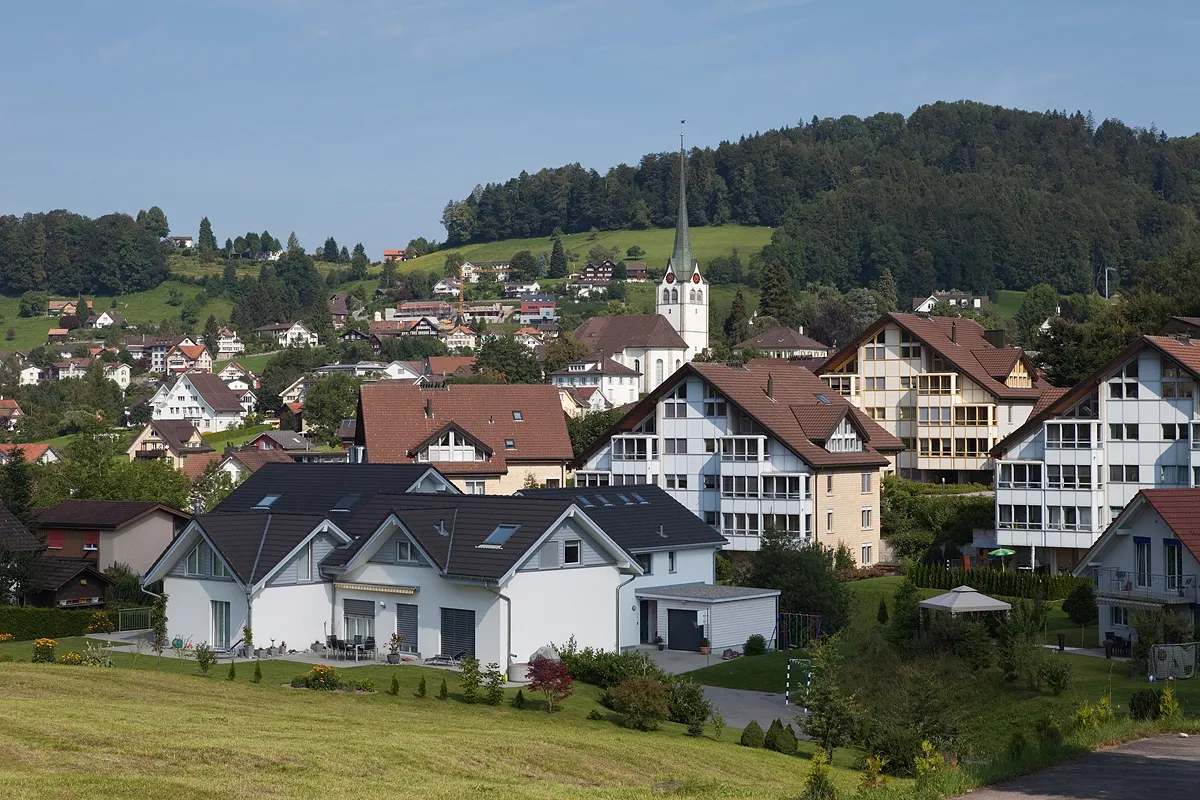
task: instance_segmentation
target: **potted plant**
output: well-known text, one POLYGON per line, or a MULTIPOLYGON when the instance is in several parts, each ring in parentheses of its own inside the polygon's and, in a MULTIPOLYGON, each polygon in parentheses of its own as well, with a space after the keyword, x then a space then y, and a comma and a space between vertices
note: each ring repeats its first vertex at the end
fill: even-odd
POLYGON ((387 663, 392 664, 398 664, 400 661, 399 649, 405 640, 404 636, 397 633, 393 633, 388 642, 388 647, 389 651, 387 655, 387 663))
POLYGON ((658 650, 661 651, 665 650, 665 642, 662 636, 660 635, 655 637, 655 642, 658 646, 658 650))
POLYGON ((252 634, 252 629, 248 626, 244 626, 242 633, 243 645, 245 653, 248 655, 254 652, 252 634))
POLYGON ((708 655, 710 650, 710 645, 708 637, 702 637, 700 644, 700 651, 699 651, 701 655, 708 655))
POLYGON ((275 638, 270 638, 271 644, 269 648, 267 649, 267 653, 269 656, 273 656, 277 654, 277 650, 275 646, 275 638))

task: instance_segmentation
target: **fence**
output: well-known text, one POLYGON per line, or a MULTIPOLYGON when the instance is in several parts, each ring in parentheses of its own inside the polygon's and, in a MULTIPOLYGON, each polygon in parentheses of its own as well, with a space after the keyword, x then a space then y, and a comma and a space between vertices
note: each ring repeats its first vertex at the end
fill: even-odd
POLYGON ((138 607, 122 609, 117 612, 117 631, 123 631, 142 630, 150 628, 150 607, 138 607))
POLYGON ((1010 597, 1029 598, 1039 597, 1048 601, 1063 599, 1080 583, 1089 579, 1075 578, 1069 574, 1045 575, 1026 572, 1013 572, 988 568, 969 570, 951 570, 939 565, 915 564, 904 569, 904 575, 919 587, 938 589, 947 591, 961 585, 966 585, 986 594, 1010 597))

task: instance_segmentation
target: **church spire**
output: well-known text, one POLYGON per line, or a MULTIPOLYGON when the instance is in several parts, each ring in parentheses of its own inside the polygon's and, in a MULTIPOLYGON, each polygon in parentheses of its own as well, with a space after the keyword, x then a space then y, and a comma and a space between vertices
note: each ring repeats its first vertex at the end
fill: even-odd
POLYGON ((686 196, 686 176, 687 164, 683 140, 683 134, 681 132, 679 201, 673 252, 668 265, 685 277, 693 268, 693 260, 690 242, 686 196))

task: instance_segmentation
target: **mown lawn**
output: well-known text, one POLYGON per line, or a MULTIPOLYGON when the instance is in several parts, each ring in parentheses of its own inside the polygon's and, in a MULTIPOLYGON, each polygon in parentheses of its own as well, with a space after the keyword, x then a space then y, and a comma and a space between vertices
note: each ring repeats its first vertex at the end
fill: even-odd
POLYGON ((261 375, 268 361, 273 357, 278 354, 278 350, 273 352, 263 353, 246 356, 244 355, 229 359, 214 362, 213 372, 219 372, 231 362, 235 361, 244 368, 259 375, 261 375))
MULTIPOLYGON (((329 796, 392 797, 402 794, 425 798, 498 797, 553 798, 571 796, 635 798, 661 796, 654 784, 679 780, 681 793, 694 797, 787 797, 795 795, 806 773, 805 760, 736 746, 737 731, 727 729, 719 742, 709 725, 704 738, 688 738, 681 726, 668 723, 652 734, 622 728, 614 715, 598 705, 596 688, 580 684, 558 714, 546 715, 531 694, 524 710, 461 703, 455 673, 421 667, 374 665, 340 670, 347 676, 374 680, 377 694, 319 693, 280 686, 307 666, 278 659, 262 661, 263 683, 251 684, 252 665, 239 662, 235 682, 225 680, 228 664, 217 665, 211 677, 201 678, 193 661, 164 656, 158 671, 152 655, 141 656, 135 670, 130 655, 118 654, 116 670, 0 662, 0 745, 5 751, 0 773, 11 797, 228 797, 231 792, 281 798, 329 796), (447 678, 452 699, 443 702, 434 697, 442 679, 447 678), (385 693, 393 674, 402 682, 398 697, 385 693), (427 679, 428 697, 414 696, 422 675, 427 679), (600 721, 586 719, 594 708, 603 713, 600 721)), ((849 755, 837 759, 833 777, 844 792, 857 784, 857 774, 847 769, 849 755)), ((31 642, 0 644, 0 650, 28 660, 31 642)), ((77 640, 62 640, 58 651, 80 646, 77 640)))
POLYGON ((998 303, 1001 315, 1005 319, 1012 317, 1020 307, 1025 295, 1025 291, 1007 290, 998 290, 998 303))

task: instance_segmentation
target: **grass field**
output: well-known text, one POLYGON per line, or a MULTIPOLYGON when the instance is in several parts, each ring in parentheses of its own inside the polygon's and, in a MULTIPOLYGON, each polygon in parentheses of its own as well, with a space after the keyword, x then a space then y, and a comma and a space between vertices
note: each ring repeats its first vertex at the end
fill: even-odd
MULTIPOLYGON (((568 796, 636 798, 664 796, 654 785, 675 780, 681 785, 667 794, 694 797, 792 797, 803 780, 808 746, 800 759, 736 746, 737 732, 727 729, 719 742, 710 727, 703 738, 688 738, 680 725, 669 723, 653 734, 630 731, 597 703, 597 689, 580 684, 558 714, 548 716, 531 694, 525 709, 466 705, 456 699, 456 674, 424 667, 375 665, 341 670, 347 677, 373 679, 378 694, 319 693, 280 686, 306 666, 281 660, 263 660, 263 684, 250 684, 251 666, 242 662, 234 682, 225 681, 227 665, 218 665, 210 678, 199 677, 195 662, 164 656, 157 672, 154 656, 141 656, 134 670, 131 655, 117 654, 117 670, 12 663, 0 664, 0 745, 5 751, 0 773, 10 797, 226 797, 233 791, 268 797, 391 797, 399 793, 424 798, 497 797, 554 798, 568 796), (442 679, 447 677, 452 700, 439 702, 434 696, 442 679), (384 692, 394 674, 402 684, 398 697, 384 692), (413 694, 423 675, 430 695, 420 699, 413 694), (591 710, 600 710, 602 720, 587 720, 591 710)), ((857 784, 857 774, 846 768, 851 755, 839 752, 833 775, 843 792, 857 784)), ((0 651, 28 660, 30 642, 0 644, 0 651)), ((82 640, 61 640, 58 653, 82 649, 82 640)))
POLYGON ((1025 291, 1005 290, 998 290, 998 304, 1000 308, 1001 316, 1006 319, 1012 317, 1020 307, 1025 295, 1025 291))
POLYGON ((273 357, 278 354, 278 350, 273 352, 263 353, 247 356, 244 355, 229 359, 214 362, 214 372, 219 372, 227 365, 231 362, 235 361, 244 368, 259 375, 261 375, 268 361, 273 357))

